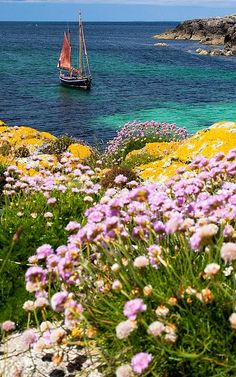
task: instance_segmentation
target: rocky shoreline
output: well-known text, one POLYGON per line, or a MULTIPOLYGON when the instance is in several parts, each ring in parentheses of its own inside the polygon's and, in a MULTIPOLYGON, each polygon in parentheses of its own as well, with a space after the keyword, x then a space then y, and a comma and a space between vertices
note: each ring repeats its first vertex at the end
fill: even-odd
POLYGON ((224 55, 228 56, 232 55, 236 55, 236 14, 228 16, 203 19, 188 20, 176 26, 176 28, 167 31, 161 34, 156 35, 153 37, 157 39, 170 40, 194 40, 206 45, 216 45, 224 47, 216 50, 199 49, 196 52, 202 55, 224 55), (202 53, 200 52, 205 51, 202 53))

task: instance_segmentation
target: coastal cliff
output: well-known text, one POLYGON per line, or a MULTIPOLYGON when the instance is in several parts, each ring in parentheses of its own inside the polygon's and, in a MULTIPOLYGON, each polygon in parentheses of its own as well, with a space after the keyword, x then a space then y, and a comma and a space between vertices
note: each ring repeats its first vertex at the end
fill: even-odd
POLYGON ((161 34, 155 35, 154 38, 161 39, 169 40, 173 39, 180 40, 193 40, 200 41, 200 43, 208 45, 224 45, 224 50, 233 54, 236 54, 236 14, 223 17, 217 17, 204 19, 200 19, 188 20, 176 26, 176 28, 167 31, 161 34))

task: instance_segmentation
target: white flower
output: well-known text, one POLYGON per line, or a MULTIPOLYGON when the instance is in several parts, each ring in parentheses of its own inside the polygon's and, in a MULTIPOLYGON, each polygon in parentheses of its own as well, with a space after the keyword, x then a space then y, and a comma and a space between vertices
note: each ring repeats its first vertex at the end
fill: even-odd
POLYGON ((177 339, 177 337, 176 333, 172 332, 168 333, 167 333, 164 338, 165 338, 166 341, 170 343, 175 343, 177 339))
POLYGON ((122 289, 122 283, 117 279, 113 282, 112 287, 113 290, 117 290, 118 291, 122 289))
POLYGON ((49 321, 43 321, 40 325, 40 331, 43 332, 44 332, 53 328, 53 326, 51 322, 49 321))
POLYGON ((115 273, 120 271, 120 265, 117 263, 116 263, 112 265, 111 268, 112 271, 115 272, 115 273))
POLYGON ((162 333, 165 329, 165 327, 163 323, 159 321, 156 321, 152 323, 148 328, 147 333, 150 335, 152 335, 156 337, 161 335, 162 333))
POLYGON ((53 216, 54 215, 50 212, 47 212, 44 214, 44 218, 52 218, 53 216))
POLYGON ((234 270, 232 266, 228 266, 230 267, 226 267, 223 272, 226 277, 230 276, 233 270, 234 270))
POLYGON ((134 267, 141 268, 145 267, 149 264, 149 260, 144 256, 140 256, 136 258, 135 257, 134 264, 133 262, 134 267))
POLYGON ((158 306, 155 312, 157 316, 160 316, 165 317, 169 314, 169 310, 166 306, 162 305, 158 306))
POLYGON ((229 316, 230 325, 231 323, 231 328, 236 330, 236 313, 232 313, 230 317, 229 316))
POLYGON ((136 321, 127 319, 129 320, 121 322, 116 326, 116 335, 118 339, 123 339, 128 337, 132 331, 136 329, 137 327, 137 325, 136 321))
POLYGON ((61 342, 65 336, 66 335, 66 331, 61 328, 57 328, 59 329, 54 329, 51 334, 50 337, 50 341, 53 343, 61 343, 61 342))
POLYGON ((34 304, 35 309, 39 308, 43 308, 49 305, 49 301, 44 297, 40 297, 38 298, 37 298, 34 304))
POLYGON ((26 311, 33 311, 34 309, 34 302, 30 300, 26 301, 23 305, 23 309, 26 311))
POLYGON ((116 377, 130 377, 134 376, 131 366, 128 364, 124 364, 117 368, 116 373, 116 377))
POLYGON ((205 268, 204 271, 207 276, 212 276, 218 273, 220 269, 220 266, 216 263, 210 263, 212 264, 208 264, 205 268))
POLYGON ((236 244, 231 242, 223 244, 223 245, 221 249, 221 257, 224 261, 226 263, 230 263, 236 259, 236 244))

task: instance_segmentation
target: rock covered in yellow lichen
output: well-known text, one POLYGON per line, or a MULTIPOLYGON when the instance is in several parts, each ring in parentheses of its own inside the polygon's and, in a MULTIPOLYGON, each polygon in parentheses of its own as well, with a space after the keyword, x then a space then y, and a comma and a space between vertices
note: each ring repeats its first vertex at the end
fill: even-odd
MULTIPOLYGON (((179 142, 179 145, 161 159, 139 167, 140 175, 143 179, 147 179, 155 181, 157 180, 163 182, 172 177, 173 176, 177 168, 182 167, 188 168, 188 164, 197 156, 203 156, 210 158, 219 152, 227 153, 232 149, 236 147, 236 122, 219 122, 212 125, 209 129, 205 129, 198 132, 191 137, 183 141, 179 142)), ((157 153, 158 158, 160 157, 157 153)))
POLYGON ((74 143, 69 146, 68 151, 71 152, 74 157, 77 157, 83 160, 91 155, 91 149, 87 146, 83 145, 79 143, 74 143))
POLYGON ((184 141, 177 149, 173 154, 172 157, 180 160, 184 162, 189 162, 195 157, 201 155, 210 158, 218 152, 228 153, 232 149, 236 147, 236 123, 232 122, 220 122, 214 124, 208 129, 202 130, 198 132, 190 138, 184 141))
POLYGON ((170 141, 172 142, 163 142, 147 143, 143 148, 138 150, 134 150, 127 155, 126 159, 128 159, 134 156, 138 155, 147 154, 151 156, 154 156, 158 158, 162 158, 169 154, 178 148, 180 142, 170 141))
POLYGON ((0 126, 5 126, 6 125, 4 121, 0 120, 0 126))
POLYGON ((30 154, 34 153, 40 146, 49 141, 56 139, 56 137, 46 132, 41 132, 37 130, 30 127, 22 126, 11 127, 2 125, 0 128, 0 146, 5 143, 9 143, 11 151, 14 155, 14 151, 21 147, 26 147, 29 151, 30 154))

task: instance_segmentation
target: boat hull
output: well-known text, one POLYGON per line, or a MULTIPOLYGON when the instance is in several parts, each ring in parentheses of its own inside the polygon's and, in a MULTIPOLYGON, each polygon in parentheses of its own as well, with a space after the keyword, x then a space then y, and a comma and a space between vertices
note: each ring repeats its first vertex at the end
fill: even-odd
POLYGON ((90 77, 81 77, 83 78, 75 77, 69 77, 60 75, 60 81, 61 85, 68 87, 80 89, 88 90, 91 88, 91 84, 92 78, 90 77))

